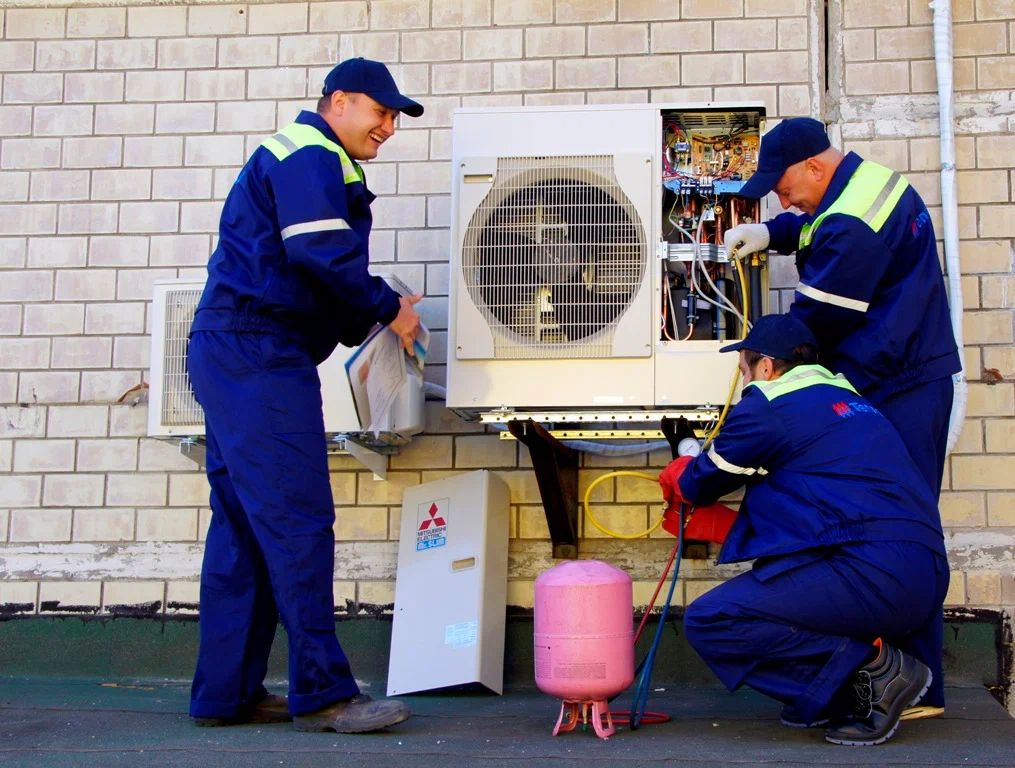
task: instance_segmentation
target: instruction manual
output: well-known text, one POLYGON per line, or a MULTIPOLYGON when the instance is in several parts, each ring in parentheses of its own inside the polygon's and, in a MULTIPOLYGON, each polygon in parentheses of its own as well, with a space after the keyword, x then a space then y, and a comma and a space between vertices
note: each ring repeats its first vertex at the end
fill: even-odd
POLYGON ((393 423, 391 413, 399 393, 406 382, 407 375, 421 375, 424 367, 430 336, 428 330, 422 324, 414 346, 415 357, 400 349, 399 337, 386 326, 378 326, 358 348, 345 363, 354 403, 361 428, 375 434, 392 429, 393 423), (407 361, 416 371, 408 371, 407 361))

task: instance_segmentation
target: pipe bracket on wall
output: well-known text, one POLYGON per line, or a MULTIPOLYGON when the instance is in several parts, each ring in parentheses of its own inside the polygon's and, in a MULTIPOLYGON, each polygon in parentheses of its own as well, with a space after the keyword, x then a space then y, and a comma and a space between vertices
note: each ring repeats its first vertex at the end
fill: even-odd
POLYGON ((535 421, 508 421, 507 428, 513 436, 528 447, 537 481, 551 538, 554 558, 573 559, 578 558, 578 453, 564 445, 535 421))

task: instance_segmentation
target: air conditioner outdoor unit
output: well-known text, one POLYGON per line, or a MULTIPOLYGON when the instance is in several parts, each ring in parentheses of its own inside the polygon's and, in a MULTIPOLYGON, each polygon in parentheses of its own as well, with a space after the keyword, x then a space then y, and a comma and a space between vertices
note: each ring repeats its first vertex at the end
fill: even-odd
POLYGON ((746 321, 765 313, 768 296, 764 254, 737 269, 721 243, 722 232, 740 221, 762 221, 762 203, 735 194, 756 169, 765 112, 763 104, 678 104, 456 110, 453 123, 452 262, 447 405, 468 417, 504 412, 591 414, 597 411, 718 409, 727 397, 736 360, 716 353, 728 339, 739 338, 746 321), (752 294, 755 303, 746 319, 742 310, 752 294))
MULTIPOLYGON (((155 281, 152 316, 152 342, 148 424, 148 436, 156 438, 179 441, 183 450, 203 464, 204 413, 194 396, 186 366, 188 338, 195 311, 206 281, 195 279, 168 279, 155 281)), ((386 474, 386 455, 424 429, 424 396, 422 375, 412 366, 407 364, 404 382, 398 391, 387 419, 370 432, 359 420, 345 367, 346 361, 355 353, 355 348, 340 346, 318 368, 322 390, 324 425, 335 451, 346 450, 379 475, 386 474)), ((384 279, 402 295, 411 295, 412 291, 394 276, 382 275, 384 279)))

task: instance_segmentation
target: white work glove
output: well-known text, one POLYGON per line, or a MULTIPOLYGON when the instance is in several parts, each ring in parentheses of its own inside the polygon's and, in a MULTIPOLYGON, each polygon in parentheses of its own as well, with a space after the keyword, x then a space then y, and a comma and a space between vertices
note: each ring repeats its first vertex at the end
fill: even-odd
POLYGON ((724 233, 724 243, 728 253, 731 257, 736 253, 743 256, 765 250, 768 246, 770 241, 769 230, 765 224, 740 224, 724 233))

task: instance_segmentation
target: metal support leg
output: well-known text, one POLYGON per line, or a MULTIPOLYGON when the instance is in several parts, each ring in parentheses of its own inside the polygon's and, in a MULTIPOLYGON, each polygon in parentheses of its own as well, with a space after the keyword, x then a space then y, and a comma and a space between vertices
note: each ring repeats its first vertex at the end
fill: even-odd
POLYGON ((509 421, 507 426, 513 436, 528 447, 536 476, 552 541, 554 558, 576 559, 578 555, 578 454, 565 446, 534 421, 509 421))

